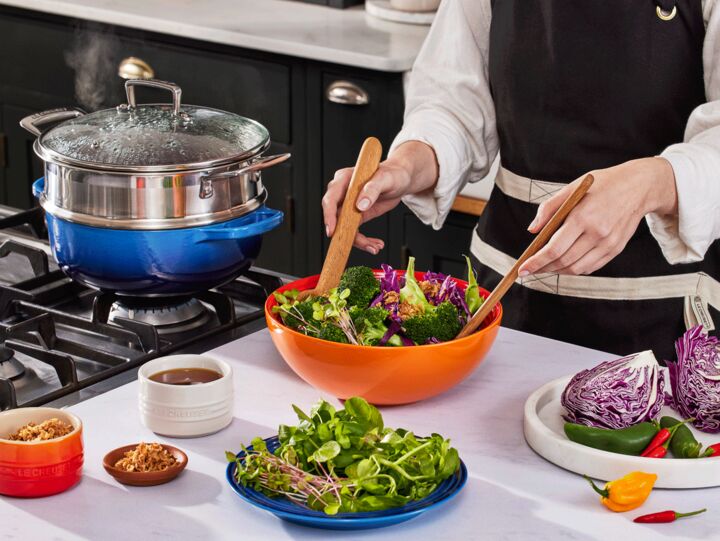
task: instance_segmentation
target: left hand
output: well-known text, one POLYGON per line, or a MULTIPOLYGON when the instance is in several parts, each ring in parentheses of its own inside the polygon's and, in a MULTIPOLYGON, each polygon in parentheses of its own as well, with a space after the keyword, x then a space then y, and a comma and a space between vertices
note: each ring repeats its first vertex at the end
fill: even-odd
MULTIPOLYGON (((579 274, 589 274, 599 269, 620 253, 636 230, 641 219, 648 213, 670 214, 677 213, 677 194, 672 166, 662 157, 633 160, 617 166, 589 172, 594 176, 594 183, 583 199, 570 213, 563 224, 540 251, 526 261, 519 271, 520 276, 544 273, 579 274)), ((577 186, 583 177, 571 183, 539 206, 536 217, 528 229, 531 233, 538 233, 577 186)))

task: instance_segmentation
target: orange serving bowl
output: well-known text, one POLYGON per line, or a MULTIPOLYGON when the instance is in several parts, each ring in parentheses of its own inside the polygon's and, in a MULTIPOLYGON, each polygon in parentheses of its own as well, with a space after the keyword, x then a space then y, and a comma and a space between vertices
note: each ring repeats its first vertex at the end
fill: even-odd
POLYGON ((60 493, 75 485, 80 480, 83 460, 82 424, 79 418, 64 410, 46 407, 20 408, 0 413, 0 494, 18 497, 39 497, 60 493), (52 418, 57 418, 73 426, 74 430, 65 436, 49 440, 33 442, 12 441, 6 438, 31 421, 37 424, 52 418))
MULTIPOLYGON (((273 342, 283 358, 296 374, 308 383, 341 399, 359 395, 375 405, 395 405, 416 402, 439 394, 453 387, 470 374, 483 360, 496 338, 502 316, 501 304, 496 306, 478 331, 468 337, 438 344, 402 347, 383 347, 361 346, 326 341, 305 335, 285 326, 278 315, 271 312, 277 303, 272 294, 265 303, 266 320, 273 342)), ((301 291, 315 287, 319 274, 295 281, 279 288, 278 292, 296 289, 301 291)), ((467 286, 467 282, 454 279, 462 290, 467 286)), ((480 288, 481 295, 486 299, 490 292, 480 288)), ((415 274, 420 280, 423 272, 415 274)), ((375 271, 377 276, 382 276, 381 271, 375 271)))

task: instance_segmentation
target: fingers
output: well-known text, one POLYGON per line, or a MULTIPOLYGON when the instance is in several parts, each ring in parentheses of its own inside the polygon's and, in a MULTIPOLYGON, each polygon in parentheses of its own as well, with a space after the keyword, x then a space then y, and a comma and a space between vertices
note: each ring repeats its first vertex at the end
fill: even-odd
POLYGON ((380 199, 367 211, 363 212, 362 217, 362 221, 363 223, 367 222, 392 210, 400 203, 401 199, 399 198, 394 198, 390 199, 380 199))
POLYGON ((358 196, 356 204, 358 210, 364 212, 371 208, 382 194, 392 196, 395 191, 395 180, 392 173, 380 168, 375 174, 371 180, 367 182, 358 196))
POLYGON ((546 224, 568 197, 569 197, 576 186, 577 181, 574 181, 560 190, 551 197, 540 204, 537 211, 535 218, 528 227, 528 231, 534 233, 538 233, 546 224))
POLYGON ((579 259, 567 267, 557 270, 558 274, 581 275, 589 274, 599 269, 609 262, 616 254, 608 253, 606 249, 597 247, 591 250, 586 253, 579 259))
POLYGON ((549 265, 565 255, 569 248, 572 246, 582 233, 582 229, 578 227, 571 221, 566 221, 556 232, 544 247, 526 261, 519 269, 519 276, 524 276, 537 273, 540 269, 549 265))
POLYGON ((558 272, 562 269, 569 269, 589 252, 597 247, 597 242, 589 235, 583 232, 565 253, 549 264, 537 270, 535 274, 545 273, 558 272))
POLYGON ((384 248, 384 241, 380 239, 368 237, 359 232, 356 237, 354 242, 354 246, 371 254, 376 255, 384 248))
POLYGON ((345 168, 337 171, 333 179, 328 185, 327 190, 322 199, 322 203, 323 215, 327 236, 332 236, 336 226, 339 209, 344 199, 352 174, 353 168, 345 168))

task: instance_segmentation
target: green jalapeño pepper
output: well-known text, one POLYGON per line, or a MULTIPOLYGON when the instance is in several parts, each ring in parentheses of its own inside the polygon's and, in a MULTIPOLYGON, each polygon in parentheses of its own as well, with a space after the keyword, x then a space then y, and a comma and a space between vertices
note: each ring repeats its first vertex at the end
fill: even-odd
POLYGON ((565 423, 564 430, 567 437, 572 441, 593 448, 611 452, 629 455, 640 455, 660 429, 658 425, 651 422, 644 422, 622 429, 608 429, 591 427, 572 423, 565 423))
MULTIPOLYGON (((677 427, 673 436, 670 442, 669 449, 675 458, 698 458, 702 448, 702 444, 696 440, 691 431, 687 426, 683 424, 677 427)), ((663 416, 660 421, 661 428, 669 428, 682 422, 670 416, 663 416)))

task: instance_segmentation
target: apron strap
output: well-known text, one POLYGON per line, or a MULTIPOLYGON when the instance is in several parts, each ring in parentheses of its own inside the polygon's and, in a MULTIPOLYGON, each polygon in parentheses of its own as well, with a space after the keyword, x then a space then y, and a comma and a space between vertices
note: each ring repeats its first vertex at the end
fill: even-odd
MULTIPOLYGON (((673 298, 685 298, 685 322, 687 329, 701 323, 708 331, 714 330, 714 323, 707 309, 708 305, 720 310, 720 282, 703 272, 671 275, 634 278, 612 278, 608 277, 563 275, 552 273, 539 274, 517 279, 515 283, 534 290, 551 294, 599 300, 643 300, 673 298)), ((482 241, 476 230, 471 243, 471 251, 478 261, 501 275, 505 275, 517 260, 482 241)))
POLYGON ((538 205, 566 186, 568 184, 540 180, 532 179, 518 175, 503 167, 500 167, 495 178, 495 185, 507 196, 529 203, 538 205))

